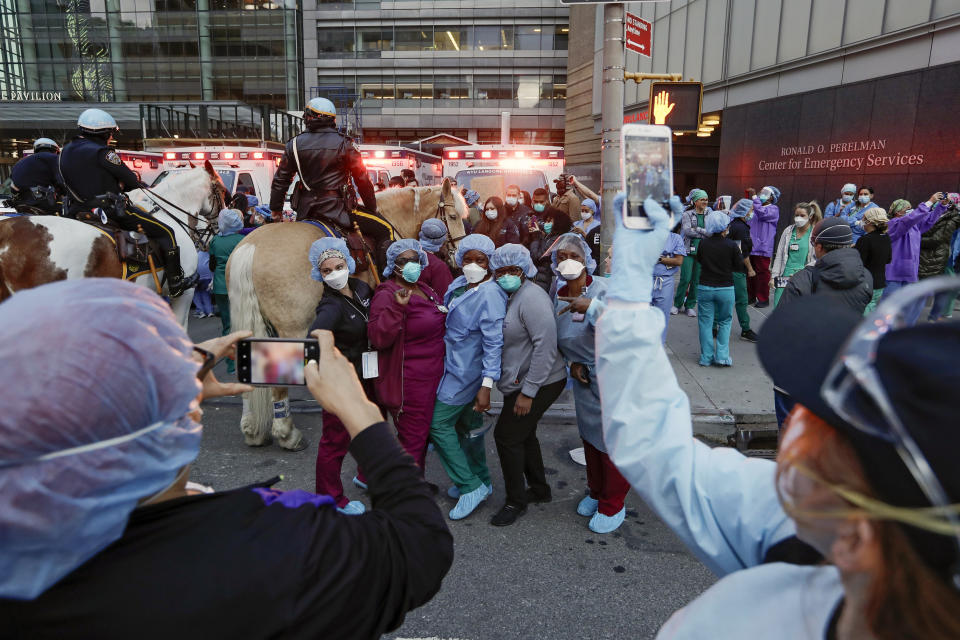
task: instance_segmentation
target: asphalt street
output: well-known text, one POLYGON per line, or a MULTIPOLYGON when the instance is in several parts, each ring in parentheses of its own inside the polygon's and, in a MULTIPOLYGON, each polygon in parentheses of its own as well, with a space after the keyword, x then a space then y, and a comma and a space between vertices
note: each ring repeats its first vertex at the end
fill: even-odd
MULTIPOLYGON (((572 461, 567 451, 581 445, 575 425, 542 422, 538 432, 553 493, 552 503, 532 506, 513 526, 498 529, 487 522, 503 502, 500 469, 492 437, 487 437, 487 455, 494 481, 494 495, 466 520, 449 523, 455 539, 455 561, 438 594, 428 604, 409 613, 402 627, 388 638, 432 638, 472 640, 511 638, 651 638, 674 610, 682 607, 714 582, 714 576, 686 551, 682 544, 632 492, 627 499, 627 521, 617 532, 600 536, 587 529, 587 520, 574 512, 586 486, 585 468, 572 461)), ((204 441, 190 478, 218 489, 228 489, 282 475, 278 488, 313 490, 315 454, 321 428, 318 407, 301 388, 292 394, 292 407, 297 425, 312 444, 306 451, 293 453, 272 445, 261 448, 246 447, 239 430, 240 398, 228 398, 204 404, 204 441)), ((442 487, 437 503, 446 513, 456 503, 443 494, 449 483, 434 452, 427 455, 426 479, 442 487)), ((190 333, 197 341, 219 334, 218 318, 191 320, 190 333)), ((348 455, 342 475, 348 497, 369 502, 350 482, 356 467, 348 455)), ((217 366, 218 375, 226 377, 223 363, 217 366)))

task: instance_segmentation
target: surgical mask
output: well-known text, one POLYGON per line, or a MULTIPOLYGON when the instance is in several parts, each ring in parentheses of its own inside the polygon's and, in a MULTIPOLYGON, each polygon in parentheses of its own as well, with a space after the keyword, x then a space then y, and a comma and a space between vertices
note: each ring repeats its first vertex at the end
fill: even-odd
POLYGON ((853 199, 853 195, 851 194, 842 194, 841 199, 843 203, 850 203, 853 199))
POLYGON ((485 211, 485 216, 490 220, 496 220, 498 213, 497 209, 488 209, 486 210, 485 211))
POLYGON ((589 219, 591 218, 593 214, 591 210, 587 209, 581 211, 581 218, 585 220, 589 219))
POLYGON ((805 227, 808 221, 808 218, 799 216, 796 216, 794 220, 796 227, 801 228, 805 227))
POLYGON ((509 196, 505 198, 506 203, 510 206, 516 206, 518 203, 518 199, 515 197, 511 197, 509 196))
POLYGON ((771 199, 772 194, 768 191, 763 190, 759 195, 759 198, 761 202, 765 202, 771 199))
POLYGON ((572 259, 567 259, 559 262, 557 269, 562 277, 567 280, 572 280, 578 278, 585 269, 585 265, 579 261, 572 259))
POLYGON ((518 202, 521 204, 525 204, 525 198, 521 196, 520 195, 518 202))
POLYGON ((343 268, 335 270, 323 277, 323 282, 336 290, 342 290, 347 283, 349 273, 347 269, 343 268))
POLYGON ((469 263, 463 266, 463 274, 469 284, 473 284, 481 281, 487 276, 488 270, 474 263, 469 263))
POLYGON ((534 203, 533 206, 534 211, 540 213, 544 211, 546 205, 543 203, 534 203))
POLYGON ((411 284, 417 282, 422 272, 422 267, 419 262, 408 262, 403 267, 401 273, 403 279, 411 284))
POLYGON ((553 222, 545 222, 543 225, 544 232, 548 234, 551 233, 553 226, 553 222))
POLYGON ((505 292, 511 293, 519 289, 522 283, 520 276, 506 274, 496 279, 498 284, 505 292))
POLYGON ((869 195, 860 195, 858 199, 859 202, 864 205, 869 203, 871 199, 869 195))

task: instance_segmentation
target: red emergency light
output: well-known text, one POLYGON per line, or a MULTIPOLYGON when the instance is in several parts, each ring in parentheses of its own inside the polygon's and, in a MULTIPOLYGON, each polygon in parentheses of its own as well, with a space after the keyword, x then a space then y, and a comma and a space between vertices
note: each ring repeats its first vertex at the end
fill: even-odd
POLYGON ((281 157, 276 157, 275 159, 275 163, 278 168, 281 162, 281 157))
POLYGON ((198 160, 206 158, 205 157, 205 153, 203 152, 194 152, 193 157, 193 158, 198 160))
POLYGON ((263 152, 254 152, 253 157, 255 159, 263 159, 264 155, 263 152))
POLYGON ((176 158, 176 153, 174 152, 165 152, 164 156, 165 160, 175 160, 176 158))
POLYGON ((224 152, 223 154, 223 158, 226 159, 233 159, 234 157, 234 152, 224 152))
POLYGON ((486 159, 488 159, 492 157, 492 153, 489 151, 483 151, 481 154, 481 158, 486 159))
POLYGON ((459 151, 451 151, 449 152, 448 153, 448 158, 453 159, 457 159, 461 156, 459 151))
POLYGON ((518 158, 523 158, 524 156, 525 155, 523 151, 516 151, 514 155, 518 158))

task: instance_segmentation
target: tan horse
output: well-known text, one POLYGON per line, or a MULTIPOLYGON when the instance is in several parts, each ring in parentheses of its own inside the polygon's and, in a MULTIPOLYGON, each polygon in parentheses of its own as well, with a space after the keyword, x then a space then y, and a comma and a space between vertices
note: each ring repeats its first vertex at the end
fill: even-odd
MULTIPOLYGON (((323 292, 323 284, 310 278, 309 246, 324 235, 314 224, 268 224, 247 236, 233 251, 227 265, 227 276, 232 330, 249 330, 257 337, 275 336, 293 338, 305 338, 315 316, 315 311, 323 292)), ((469 215, 465 199, 445 179, 442 186, 390 189, 377 194, 377 207, 382 216, 393 225, 399 237, 417 237, 421 223, 430 218, 439 217, 447 226, 449 237, 455 245, 464 234, 463 220, 469 215)), ((269 443, 271 433, 281 447, 294 450, 301 449, 302 434, 295 427, 290 413, 287 389, 283 387, 259 388, 244 396, 241 429, 248 446, 261 446, 269 443)), ((373 278, 364 278, 372 285, 373 278)))

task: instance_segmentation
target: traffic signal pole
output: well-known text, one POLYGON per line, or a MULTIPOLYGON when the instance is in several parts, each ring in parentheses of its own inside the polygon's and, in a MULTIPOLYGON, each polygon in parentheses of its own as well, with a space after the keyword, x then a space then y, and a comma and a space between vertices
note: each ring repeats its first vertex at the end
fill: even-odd
POLYGON ((604 35, 602 55, 601 118, 601 203, 602 207, 601 234, 602 256, 606 256, 607 249, 612 246, 615 223, 614 215, 619 215, 613 208, 613 199, 621 187, 620 141, 624 107, 624 80, 625 76, 624 57, 624 7, 622 3, 603 4, 604 35))

